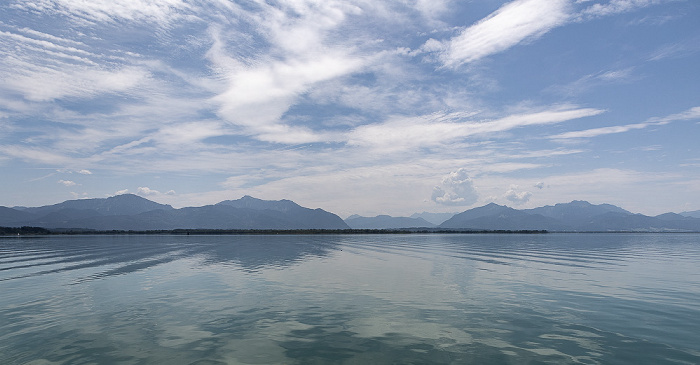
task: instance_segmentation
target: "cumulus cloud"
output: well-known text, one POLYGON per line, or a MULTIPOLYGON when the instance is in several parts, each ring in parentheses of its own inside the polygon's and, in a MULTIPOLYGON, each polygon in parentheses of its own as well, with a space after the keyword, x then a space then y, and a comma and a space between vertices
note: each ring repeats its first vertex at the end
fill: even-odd
POLYGON ((176 195, 176 193, 174 190, 170 190, 164 193, 161 192, 157 190, 149 188, 150 187, 138 187, 136 193, 137 194, 143 196, 164 195, 176 195))
POLYGON ((532 195, 532 193, 527 191, 518 191, 518 185, 511 185, 504 195, 504 199, 505 198, 510 201, 517 205, 520 205, 528 202, 532 195))
POLYGON ((537 182, 537 183, 533 185, 538 189, 543 189, 545 187, 545 183, 543 182, 537 182))
POLYGON ((456 171, 452 172, 444 177, 440 185, 434 187, 431 198, 431 200, 439 204, 458 206, 466 206, 474 204, 478 200, 478 195, 474 187, 472 179, 468 176, 468 172, 463 168, 461 168, 456 171))
POLYGON ((129 193, 129 189, 122 189, 124 190, 119 190, 117 191, 113 194, 114 196, 121 195, 129 193))
POLYGON ((73 181, 67 180, 58 180, 58 183, 63 185, 67 187, 72 186, 74 186, 78 184, 73 181))
POLYGON ((138 187, 136 193, 136 194, 141 195, 147 196, 150 195, 157 195, 162 194, 157 190, 151 189, 147 187, 138 187))
POLYGON ((80 174, 87 175, 91 175, 92 173, 91 171, 86 169, 81 169, 83 170, 76 171, 80 174))

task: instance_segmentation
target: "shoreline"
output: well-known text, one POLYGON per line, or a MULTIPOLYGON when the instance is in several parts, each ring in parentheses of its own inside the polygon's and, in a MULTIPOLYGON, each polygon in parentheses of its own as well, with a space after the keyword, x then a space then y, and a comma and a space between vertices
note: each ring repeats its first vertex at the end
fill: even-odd
POLYGON ((77 228, 66 228, 48 229, 40 227, 0 227, 0 237, 70 236, 103 235, 169 235, 182 236, 237 235, 390 235, 413 234, 550 234, 555 233, 599 234, 603 233, 626 234, 637 234, 641 233, 656 234, 696 234, 700 232, 696 231, 559 231, 537 230, 503 230, 469 229, 408 228, 394 229, 183 229, 161 230, 97 230, 77 228))
POLYGON ((482 234, 486 233, 495 234, 544 234, 549 232, 545 230, 514 230, 448 229, 418 228, 394 229, 183 229, 161 230, 96 230, 76 228, 68 228, 48 229, 40 227, 0 227, 0 237, 33 236, 78 235, 330 235, 373 234, 482 234))

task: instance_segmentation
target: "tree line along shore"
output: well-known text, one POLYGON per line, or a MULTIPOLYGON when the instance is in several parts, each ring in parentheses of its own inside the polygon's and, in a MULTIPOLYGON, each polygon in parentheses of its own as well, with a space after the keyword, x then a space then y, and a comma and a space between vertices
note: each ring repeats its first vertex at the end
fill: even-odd
POLYGON ((52 235, 276 235, 280 234, 295 235, 324 234, 425 234, 429 233, 442 234, 467 233, 503 233, 536 234, 549 233, 545 230, 455 230, 418 228, 400 229, 286 229, 282 230, 274 229, 185 229, 163 230, 147 230, 143 231, 131 230, 110 230, 70 229, 49 229, 41 227, 24 227, 0 227, 0 236, 29 236, 52 235))

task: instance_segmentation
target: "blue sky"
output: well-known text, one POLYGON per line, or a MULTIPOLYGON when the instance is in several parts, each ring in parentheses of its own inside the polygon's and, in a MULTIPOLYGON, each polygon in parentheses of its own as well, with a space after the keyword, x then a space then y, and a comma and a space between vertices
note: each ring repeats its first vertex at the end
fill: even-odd
POLYGON ((205 205, 249 195, 264 199, 290 199, 309 207, 319 207, 342 215, 409 215, 415 212, 457 212, 492 202, 522 209, 574 200, 615 204, 632 211, 651 215, 700 209, 700 2, 693 0, 559 0, 471 1, 425 0, 370 1, 300 0, 276 1, 93 0, 7 0, 0 5, 0 206, 37 206, 78 198, 105 197, 128 192, 177 207, 205 205))

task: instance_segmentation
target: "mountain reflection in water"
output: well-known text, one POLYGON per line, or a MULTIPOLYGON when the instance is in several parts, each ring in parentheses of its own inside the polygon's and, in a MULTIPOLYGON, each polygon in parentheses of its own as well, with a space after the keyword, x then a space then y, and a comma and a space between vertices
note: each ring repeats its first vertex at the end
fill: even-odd
POLYGON ((648 234, 552 234, 544 235, 403 235, 215 236, 61 236, 0 239, 0 364, 137 364, 368 363, 499 364, 560 363, 612 364, 641 363, 700 363, 700 309, 696 306, 700 299, 700 235, 648 234))

